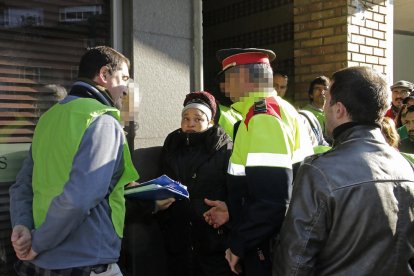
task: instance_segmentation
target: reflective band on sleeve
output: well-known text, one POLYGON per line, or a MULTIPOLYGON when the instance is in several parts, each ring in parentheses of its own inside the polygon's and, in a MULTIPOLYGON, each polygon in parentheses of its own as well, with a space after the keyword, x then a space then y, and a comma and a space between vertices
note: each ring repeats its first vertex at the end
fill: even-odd
POLYGON ((238 164, 234 164, 236 163, 229 162, 228 170, 228 174, 236 176, 245 176, 245 166, 238 164))
POLYGON ((250 167, 259 166, 271 167, 275 167, 292 168, 292 160, 288 154, 283 154, 263 153, 249 153, 247 157, 246 167, 250 167))

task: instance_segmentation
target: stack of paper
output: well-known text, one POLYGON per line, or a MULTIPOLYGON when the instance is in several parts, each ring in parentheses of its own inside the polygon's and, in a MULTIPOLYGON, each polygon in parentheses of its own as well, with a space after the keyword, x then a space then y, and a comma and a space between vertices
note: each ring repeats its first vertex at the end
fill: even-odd
POLYGON ((125 188, 125 197, 129 199, 154 200, 164 199, 172 197, 179 199, 190 198, 186 187, 180 183, 171 179, 167 175, 162 175, 162 176, 140 184, 136 186, 133 186, 125 188))

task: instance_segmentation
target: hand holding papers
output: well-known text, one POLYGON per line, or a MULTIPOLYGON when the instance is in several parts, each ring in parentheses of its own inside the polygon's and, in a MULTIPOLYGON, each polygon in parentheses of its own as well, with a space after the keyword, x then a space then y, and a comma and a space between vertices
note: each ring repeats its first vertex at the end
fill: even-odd
POLYGON ((169 198, 173 197, 177 199, 182 199, 190 197, 186 187, 178 182, 171 179, 167 175, 163 175, 155 179, 142 183, 138 185, 125 188, 125 197, 129 199, 153 200, 157 200, 169 198))

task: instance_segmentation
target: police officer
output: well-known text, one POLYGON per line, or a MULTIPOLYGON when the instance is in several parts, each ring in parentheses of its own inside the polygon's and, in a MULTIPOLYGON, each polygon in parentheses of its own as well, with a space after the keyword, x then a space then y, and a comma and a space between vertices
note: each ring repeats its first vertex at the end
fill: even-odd
POLYGON ((297 113, 293 107, 278 97, 273 88, 273 77, 270 62, 275 59, 275 54, 270 50, 250 48, 245 49, 237 48, 218 50, 217 57, 222 64, 223 73, 225 77, 225 89, 234 103, 231 107, 243 116, 235 137, 234 146, 228 169, 229 179, 228 186, 229 198, 227 204, 229 209, 231 232, 229 239, 229 248, 226 252, 226 257, 232 270, 236 273, 243 271, 244 275, 271 275, 271 263, 269 257, 269 241, 279 232, 290 196, 292 179, 292 163, 299 161, 304 158, 300 143, 300 130, 297 113))

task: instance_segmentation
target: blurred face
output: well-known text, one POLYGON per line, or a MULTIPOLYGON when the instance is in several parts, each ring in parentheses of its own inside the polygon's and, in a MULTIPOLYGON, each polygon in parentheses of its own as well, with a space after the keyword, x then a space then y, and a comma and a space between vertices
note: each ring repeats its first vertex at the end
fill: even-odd
POLYGON ((107 73, 106 76, 106 81, 105 87, 109 92, 117 108, 120 109, 122 108, 122 98, 128 95, 128 82, 130 78, 129 75, 129 71, 126 63, 123 63, 120 70, 112 72, 112 74, 107 73))
POLYGON ((201 110, 194 108, 189 108, 182 114, 181 127, 182 131, 186 133, 189 133, 202 132, 208 129, 211 125, 207 117, 201 110))
POLYGON ((244 95, 245 97, 246 91, 250 92, 249 89, 250 88, 248 80, 248 69, 244 68, 236 68, 228 70, 225 73, 225 84, 224 82, 225 90, 225 94, 234 102, 239 102, 244 95))
POLYGON ((280 75, 275 75, 273 78, 273 85, 277 93, 280 97, 284 97, 286 93, 287 87, 287 79, 284 77, 280 75))
POLYGON ((406 126, 408 132, 410 137, 414 137, 414 112, 407 112, 409 113, 404 113, 406 114, 402 116, 401 120, 402 124, 406 126))
POLYGON ((311 96, 310 94, 313 101, 312 103, 317 107, 322 109, 324 107, 325 101, 325 94, 328 89, 328 87, 322 84, 318 84, 314 85, 311 96))
POLYGON ((410 98, 406 101, 406 105, 409 106, 410 106, 414 105, 414 99, 412 98, 410 98))
POLYGON ((408 97, 410 94, 410 93, 407 89, 403 88, 394 88, 392 91, 392 103, 395 107, 400 108, 402 106, 404 98, 408 97))

